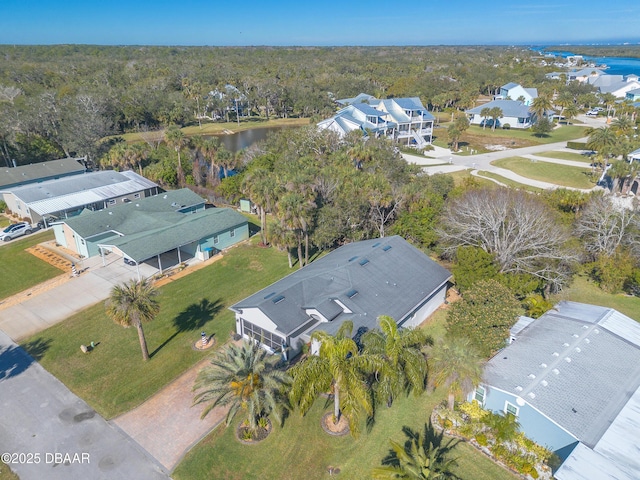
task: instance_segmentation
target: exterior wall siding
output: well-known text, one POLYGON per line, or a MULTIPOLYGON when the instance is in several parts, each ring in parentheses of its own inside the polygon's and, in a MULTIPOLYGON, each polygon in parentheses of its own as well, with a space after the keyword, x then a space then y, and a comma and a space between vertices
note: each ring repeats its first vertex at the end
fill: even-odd
POLYGON ((532 406, 525 402, 525 405, 521 406, 517 404, 515 395, 493 388, 490 386, 485 386, 486 390, 484 408, 497 412, 504 412, 506 401, 519 408, 517 418, 522 430, 527 437, 539 444, 544 446, 561 455, 563 450, 572 450, 566 448, 573 445, 579 440, 568 432, 552 421, 532 406))
POLYGON ((423 321, 443 304, 446 298, 447 284, 445 283, 440 289, 435 292, 428 298, 404 321, 400 322, 400 326, 405 328, 410 327, 415 327, 422 323, 423 321))
POLYGON ((242 225, 207 238, 200 241, 200 249, 203 251, 211 249, 211 253, 222 250, 249 238, 249 231, 248 222, 242 225), (233 232, 233 236, 231 236, 232 230, 233 232))

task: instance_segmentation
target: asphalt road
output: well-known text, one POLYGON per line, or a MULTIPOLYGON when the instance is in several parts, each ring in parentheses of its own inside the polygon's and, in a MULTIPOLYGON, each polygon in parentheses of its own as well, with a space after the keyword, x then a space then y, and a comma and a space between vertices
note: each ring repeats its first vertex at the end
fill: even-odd
POLYGON ((23 480, 116 480, 125 479, 158 480, 169 478, 163 468, 135 442, 117 427, 105 421, 83 401, 72 393, 59 381, 46 371, 7 336, 0 331, 0 458, 23 480))

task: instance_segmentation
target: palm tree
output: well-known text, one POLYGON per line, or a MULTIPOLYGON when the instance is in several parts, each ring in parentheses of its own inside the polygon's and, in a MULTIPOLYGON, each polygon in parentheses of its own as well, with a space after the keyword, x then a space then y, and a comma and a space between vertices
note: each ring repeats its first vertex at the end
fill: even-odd
POLYGON ((188 139, 179 127, 173 127, 166 131, 165 139, 169 147, 174 149, 177 153, 178 161, 178 166, 177 173, 179 186, 184 186, 184 173, 181 160, 181 150, 188 144, 188 139))
POLYGON ((357 435, 359 424, 359 415, 363 411, 369 416, 373 414, 373 404, 369 389, 363 378, 363 374, 370 374, 376 371, 386 372, 385 360, 379 355, 364 352, 360 353, 356 344, 351 337, 353 326, 352 321, 345 321, 334 336, 322 331, 315 331, 311 337, 312 341, 320 342, 319 354, 309 356, 291 369, 293 380, 290 396, 293 402, 299 406, 303 415, 308 411, 320 393, 333 391, 334 403, 334 422, 338 423, 343 412, 348 418, 352 434, 357 435))
POLYGON ((627 135, 631 134, 634 130, 635 124, 630 118, 625 116, 626 117, 619 117, 614 120, 611 125, 611 129, 618 135, 627 135))
POLYGON ((435 386, 444 385, 448 387, 448 408, 453 411, 455 398, 466 396, 481 382, 484 362, 479 354, 472 346, 471 341, 467 338, 451 338, 446 341, 440 340, 433 348, 428 360, 430 370, 435 386))
POLYGON ((546 95, 540 95, 532 101, 530 109, 534 114, 536 118, 536 123, 546 116, 547 112, 552 109, 553 106, 550 98, 546 95))
POLYGON ((426 357, 421 348, 432 343, 432 339, 420 329, 410 329, 398 328, 396 321, 392 317, 384 315, 379 317, 380 329, 368 331, 361 337, 365 352, 380 355, 386 360, 393 375, 385 375, 380 377, 375 388, 385 397, 389 406, 392 402, 393 398, 403 391, 412 390, 416 395, 424 391, 427 372, 427 364, 426 357))
POLYGON ((217 153, 220 146, 219 140, 214 137, 203 140, 201 147, 201 151, 204 158, 210 161, 210 165, 208 175, 208 181, 211 186, 215 186, 219 180, 219 166, 217 163, 217 153))
POLYGON ((382 467, 375 467, 371 473, 373 480, 403 479, 430 480, 456 479, 460 478, 451 471, 457 464, 456 460, 449 458, 450 454, 460 441, 455 439, 444 440, 444 431, 437 434, 430 420, 424 427, 424 431, 422 435, 406 426, 402 430, 407 438, 403 445, 390 439, 391 449, 388 454, 382 461, 382 467))
POLYGON ((588 140, 586 145, 588 149, 595 150, 598 154, 600 156, 607 159, 615 149, 618 143, 618 138, 613 130, 607 126, 603 128, 593 128, 587 129, 588 140))
POLYGON ((139 281, 133 279, 128 283, 117 285, 112 288, 110 296, 106 303, 106 313, 114 322, 126 328, 134 326, 137 330, 143 357, 145 361, 149 359, 149 355, 142 324, 151 321, 159 312, 160 307, 156 299, 157 292, 148 279, 143 279, 139 281))
POLYGON ((572 119, 576 117, 579 113, 580 111, 577 105, 573 103, 564 108, 563 114, 568 125, 569 124, 570 124, 572 119))
POLYGON ((489 115, 492 119, 493 123, 492 124, 492 130, 496 130, 495 129, 497 123, 497 120, 503 116, 503 112, 501 108, 497 107, 492 107, 489 111, 489 115))
POLYGON ((282 224, 277 221, 271 221, 269 224, 269 242, 276 246, 280 250, 286 250, 288 259, 288 264, 290 269, 293 268, 291 249, 296 246, 296 238, 292 232, 282 226, 282 224))
POLYGON ((487 107, 485 107, 481 109, 480 114, 483 119, 484 119, 483 124, 483 131, 486 127, 487 120, 491 115, 491 109, 487 107))
POLYGON ((263 168, 256 168, 249 171, 243 180, 242 187, 242 192, 250 198, 252 202, 258 206, 261 224, 261 238, 263 245, 267 245, 268 241, 267 234, 267 230, 266 213, 272 210, 277 190, 277 185, 273 177, 267 169, 263 168))
POLYGON ((250 427, 255 430, 259 419, 272 415, 281 423, 283 408, 288 408, 284 391, 290 383, 291 379, 287 373, 275 367, 274 362, 267 358, 267 351, 261 348, 258 342, 244 341, 241 346, 231 344, 221 351, 216 352, 210 366, 204 368, 198 372, 193 390, 198 392, 194 398, 194 405, 208 403, 201 416, 203 419, 216 406, 229 406, 226 418, 227 427, 240 410, 246 411, 250 427))

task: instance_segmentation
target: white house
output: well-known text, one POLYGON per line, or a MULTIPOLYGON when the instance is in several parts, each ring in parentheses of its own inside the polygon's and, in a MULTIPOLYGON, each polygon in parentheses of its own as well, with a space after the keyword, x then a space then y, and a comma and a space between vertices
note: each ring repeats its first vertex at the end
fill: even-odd
POLYGON ((494 96, 494 100, 517 100, 529 107, 533 101, 538 95, 537 88, 527 88, 515 83, 509 83, 501 87, 498 95, 494 96))
POLYGON ((341 109, 332 117, 316 124, 318 128, 331 130, 343 136, 352 131, 359 130, 366 134, 370 133, 379 136, 384 136, 405 145, 423 148, 431 143, 432 138, 434 118, 421 103, 420 99, 416 97, 379 100, 367 94, 361 94, 354 98, 338 100, 337 103, 348 106, 341 109))
POLYGON ((636 480, 640 474, 640 347, 640 323, 610 308, 564 301, 536 320, 525 319, 518 322, 512 332, 512 343, 498 353, 488 362, 482 383, 471 396, 489 410, 514 414, 522 430, 529 438, 555 452, 563 462, 553 476, 559 480, 636 480))
POLYGON ((486 122, 487 126, 492 125, 494 120, 490 117, 485 117, 480 114, 486 108, 490 109, 497 107, 502 111, 502 116, 497 121, 496 127, 504 127, 508 124, 510 128, 524 129, 529 128, 533 123, 533 114, 528 107, 521 102, 516 100, 495 100, 471 109, 465 111, 471 124, 482 125, 486 122))
POLYGON ((292 357, 298 353, 314 331, 322 330, 334 335, 346 319, 354 323, 354 332, 377 328, 379 315, 390 315, 401 327, 413 327, 418 325, 445 301, 450 273, 400 237, 393 236, 347 244, 230 307, 236 318, 236 332, 246 338, 254 338, 271 352, 280 351, 284 345, 288 346, 292 357))

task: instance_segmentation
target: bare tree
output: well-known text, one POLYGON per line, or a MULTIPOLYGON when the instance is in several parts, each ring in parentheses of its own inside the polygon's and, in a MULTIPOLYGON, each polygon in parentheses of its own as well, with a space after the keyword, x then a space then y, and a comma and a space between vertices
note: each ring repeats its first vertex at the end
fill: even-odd
POLYGON ((637 211, 626 208, 616 203, 613 198, 604 196, 595 196, 586 206, 577 221, 575 232, 577 236, 583 239, 586 251, 595 258, 601 255, 612 256, 620 246, 627 245, 638 252, 640 245, 640 216, 637 211))
POLYGON ((570 265, 578 257, 563 248, 569 236, 558 222, 548 207, 535 196, 522 192, 505 189, 496 190, 472 190, 448 203, 443 218, 443 227, 440 231, 441 237, 446 247, 445 253, 451 255, 461 246, 475 246, 493 254, 502 273, 526 273, 539 278, 558 289, 567 279, 570 272, 570 265))

